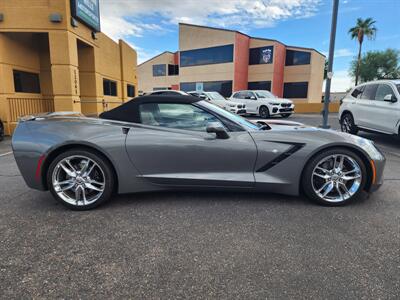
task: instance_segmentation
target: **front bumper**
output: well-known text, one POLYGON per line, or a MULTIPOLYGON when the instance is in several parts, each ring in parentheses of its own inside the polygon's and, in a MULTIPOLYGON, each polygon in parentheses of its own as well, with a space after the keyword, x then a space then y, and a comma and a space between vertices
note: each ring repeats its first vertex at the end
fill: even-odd
POLYGON ((280 104, 282 105, 277 105, 272 107, 272 109, 270 113, 273 114, 291 113, 294 113, 294 104, 290 105, 292 106, 287 106, 280 104))
POLYGON ((367 191, 369 192, 373 192, 379 189, 382 185, 384 181, 384 177, 383 175, 386 162, 386 160, 383 156, 383 158, 379 160, 370 160, 370 167, 372 171, 372 177, 371 184, 368 189, 367 191))

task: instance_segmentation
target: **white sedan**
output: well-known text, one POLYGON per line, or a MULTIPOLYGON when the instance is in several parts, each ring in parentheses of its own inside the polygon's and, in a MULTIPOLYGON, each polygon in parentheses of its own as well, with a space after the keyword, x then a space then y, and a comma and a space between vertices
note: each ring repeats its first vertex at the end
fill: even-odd
POLYGON ((225 98, 219 93, 214 91, 207 92, 205 91, 197 92, 199 91, 189 91, 188 94, 205 100, 210 102, 211 103, 217 105, 230 112, 237 114, 242 115, 247 113, 245 104, 243 103, 235 102, 225 98))

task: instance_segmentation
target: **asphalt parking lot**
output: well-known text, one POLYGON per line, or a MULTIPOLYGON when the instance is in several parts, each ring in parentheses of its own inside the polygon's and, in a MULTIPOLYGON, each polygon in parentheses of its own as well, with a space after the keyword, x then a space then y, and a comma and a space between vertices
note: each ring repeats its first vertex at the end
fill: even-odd
MULTIPOLYGON (((368 133, 360 134, 374 140, 387 157, 384 185, 379 191, 348 206, 332 208, 317 206, 302 198, 274 195, 235 193, 154 193, 119 196, 108 204, 92 211, 76 212, 68 210, 53 200, 50 194, 28 189, 20 176, 10 150, 10 140, 0 142, 0 295, 1 299, 44 298, 125 298, 148 299, 212 298, 227 299, 286 299, 290 298, 311 299, 400 299, 400 142, 391 137, 368 133)), ((321 120, 319 115, 298 115, 288 119, 318 126, 321 120)), ((338 128, 336 114, 331 114, 331 123, 334 129, 338 128)))

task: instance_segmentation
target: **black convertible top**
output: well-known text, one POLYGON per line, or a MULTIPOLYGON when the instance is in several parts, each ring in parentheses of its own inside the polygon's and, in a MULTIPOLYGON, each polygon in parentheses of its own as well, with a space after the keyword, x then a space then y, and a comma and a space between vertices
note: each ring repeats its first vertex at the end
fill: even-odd
POLYGON ((179 95, 147 95, 134 98, 127 102, 109 111, 104 112, 100 114, 99 118, 119 121, 128 122, 140 123, 140 118, 139 105, 145 103, 180 103, 189 104, 200 101, 202 99, 195 97, 191 96, 179 95))

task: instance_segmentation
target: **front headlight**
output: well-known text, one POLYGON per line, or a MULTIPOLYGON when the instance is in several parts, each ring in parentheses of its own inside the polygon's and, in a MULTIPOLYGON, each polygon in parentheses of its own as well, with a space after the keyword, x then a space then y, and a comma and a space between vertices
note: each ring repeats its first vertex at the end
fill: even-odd
POLYGON ((384 158, 382 154, 376 147, 373 142, 367 139, 361 138, 359 138, 358 143, 361 148, 367 152, 371 159, 376 160, 383 160, 384 158))

